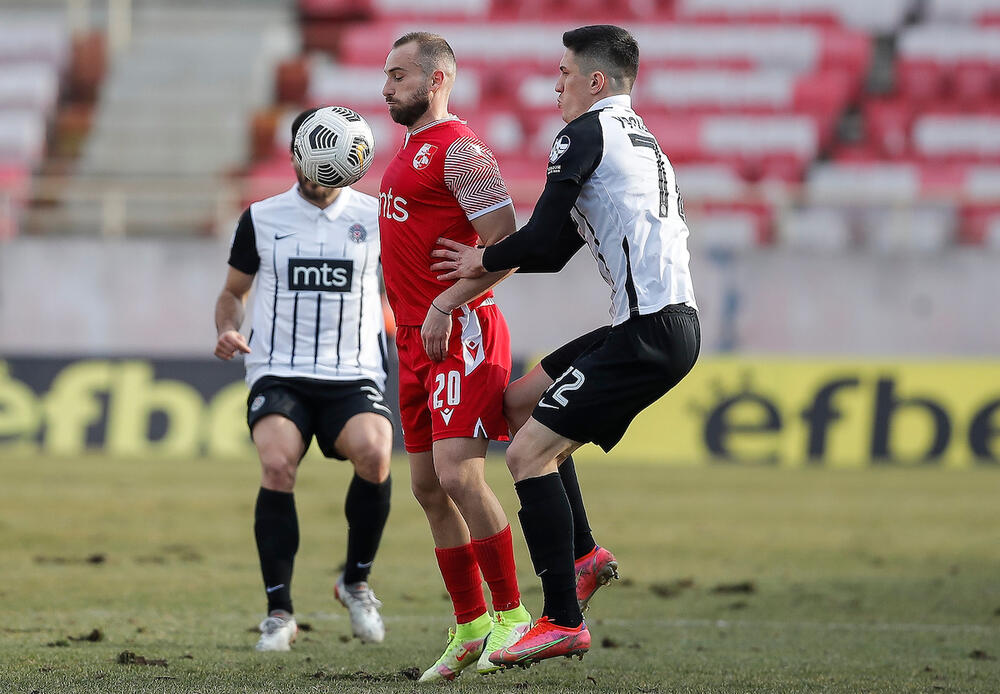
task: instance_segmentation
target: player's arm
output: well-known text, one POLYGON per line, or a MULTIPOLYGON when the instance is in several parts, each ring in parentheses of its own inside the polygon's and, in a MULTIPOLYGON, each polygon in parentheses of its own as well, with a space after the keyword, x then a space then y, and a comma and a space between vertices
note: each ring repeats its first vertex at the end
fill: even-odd
POLYGON ((567 221, 584 185, 599 165, 603 155, 603 134, 598 116, 594 113, 577 119, 561 131, 553 144, 546 175, 546 184, 529 221, 523 228, 495 245, 482 249, 472 249, 453 243, 443 243, 448 252, 435 254, 447 260, 438 269, 449 270, 442 278, 478 277, 485 272, 491 273, 520 267, 535 272, 548 272, 560 270, 582 245, 582 239, 574 239, 566 228, 567 221))
MULTIPOLYGON (((508 270, 491 273, 487 273, 473 279, 460 279, 440 294, 434 302, 437 307, 449 313, 486 292, 510 274, 508 270)), ((471 220, 471 222, 484 246, 491 246, 514 232, 516 228, 513 206, 508 205, 471 220)))
MULTIPOLYGON (((466 214, 481 241, 486 244, 491 244, 514 232, 516 228, 512 202, 493 154, 483 143, 473 138, 463 137, 452 143, 447 151, 444 164, 444 183, 466 214)), ((433 300, 421 328, 421 336, 426 353, 433 361, 440 361, 446 357, 452 322, 451 312, 484 293, 510 273, 500 272, 460 281, 447 288, 433 300)))
POLYGON ((518 231, 492 246, 474 249, 447 239, 439 239, 439 244, 445 248, 433 250, 432 255, 443 260, 433 265, 431 269, 445 272, 437 277, 442 280, 490 276, 515 268, 521 273, 559 272, 583 245, 583 240, 569 214, 580 193, 581 185, 571 180, 547 181, 530 221, 518 231))
POLYGON ((222 290, 216 302, 215 313, 215 321, 218 338, 214 353, 218 358, 226 360, 232 359, 238 353, 250 353, 250 349, 239 329, 243 322, 245 314, 245 301, 253 283, 254 276, 259 266, 259 256, 257 250, 251 211, 247 209, 240 218, 231 246, 228 273, 222 290))

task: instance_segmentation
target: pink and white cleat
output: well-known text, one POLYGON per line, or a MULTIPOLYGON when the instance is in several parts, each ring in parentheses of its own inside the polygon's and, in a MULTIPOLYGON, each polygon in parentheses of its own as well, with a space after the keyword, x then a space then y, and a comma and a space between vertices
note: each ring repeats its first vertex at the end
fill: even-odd
POLYGON ((599 588, 619 578, 618 569, 618 563, 612 553, 603 547, 596 546, 592 551, 575 561, 576 583, 576 594, 581 612, 586 610, 593 596, 599 588))

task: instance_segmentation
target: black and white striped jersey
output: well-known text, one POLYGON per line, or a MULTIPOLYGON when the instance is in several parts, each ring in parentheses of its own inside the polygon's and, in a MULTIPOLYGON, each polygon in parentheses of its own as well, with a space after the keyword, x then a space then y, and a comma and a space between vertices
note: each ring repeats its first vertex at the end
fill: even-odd
POLYGON ((672 167, 655 138, 632 108, 629 95, 617 95, 597 101, 589 111, 567 124, 555 139, 550 153, 547 175, 547 182, 573 181, 582 187, 570 214, 579 232, 593 252, 601 275, 612 288, 611 318, 615 326, 632 316, 651 314, 670 304, 685 304, 696 307, 689 266, 688 235, 681 198, 672 167))
POLYGON ((251 353, 244 358, 249 386, 262 376, 295 377, 340 381, 370 379, 384 390, 386 378, 386 346, 378 274, 379 264, 378 199, 345 187, 332 205, 322 210, 301 197, 297 185, 285 192, 250 205, 239 220, 231 247, 229 264, 239 271, 257 276, 252 309, 251 353))

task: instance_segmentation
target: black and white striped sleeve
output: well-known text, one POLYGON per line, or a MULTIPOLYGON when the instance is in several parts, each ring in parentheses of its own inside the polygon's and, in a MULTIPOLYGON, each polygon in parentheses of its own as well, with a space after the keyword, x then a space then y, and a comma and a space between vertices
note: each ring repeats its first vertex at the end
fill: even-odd
POLYGON ((230 249, 229 266, 250 275, 256 274, 260 264, 260 258, 257 248, 255 231, 250 208, 247 208, 241 216, 236 227, 230 249))

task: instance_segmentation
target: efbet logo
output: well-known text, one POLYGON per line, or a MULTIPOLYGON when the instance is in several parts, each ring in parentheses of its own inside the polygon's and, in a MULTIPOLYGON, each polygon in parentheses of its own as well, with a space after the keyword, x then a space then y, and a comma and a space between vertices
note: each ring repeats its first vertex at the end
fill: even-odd
POLYGON ((871 464, 965 466, 1000 463, 1000 361, 852 361, 704 358, 678 386, 639 415, 613 454, 623 460, 643 460, 689 465, 705 462, 765 464, 789 467, 816 465, 835 467, 861 467, 871 464))

